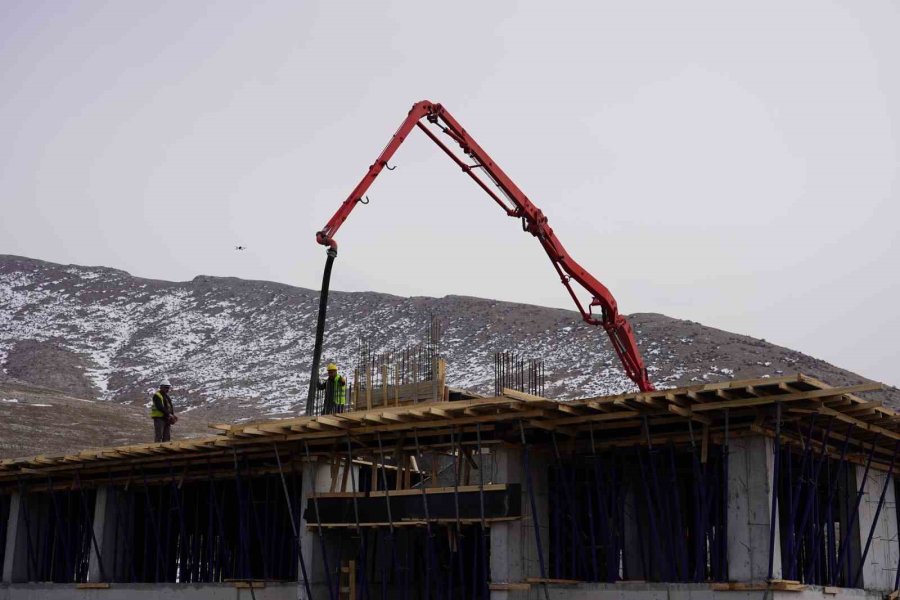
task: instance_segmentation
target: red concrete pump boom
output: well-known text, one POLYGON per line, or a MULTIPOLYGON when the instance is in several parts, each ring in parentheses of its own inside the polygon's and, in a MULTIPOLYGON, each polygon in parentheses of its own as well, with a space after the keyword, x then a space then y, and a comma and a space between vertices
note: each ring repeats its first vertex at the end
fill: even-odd
MULTIPOLYGON (((362 202, 366 191, 389 161, 414 127, 418 127, 433 141, 505 211, 508 216, 521 219, 523 230, 536 237, 546 252, 585 321, 593 325, 603 325, 628 376, 643 391, 650 391, 654 389, 649 379, 631 327, 626 318, 618 312, 617 303, 608 289, 575 261, 567 252, 548 224, 547 218, 448 112, 442 105, 423 100, 414 105, 406 118, 363 178, 324 227, 316 235, 317 242, 328 247, 331 261, 336 254, 337 244, 334 237, 357 203, 362 202), (468 164, 438 138, 432 130, 420 121, 424 118, 438 128, 461 147, 463 154, 470 158, 474 164, 468 164), (573 281, 586 290, 592 298, 586 308, 573 289, 573 281), (477 171, 482 171, 500 191, 503 197, 499 195, 478 175, 477 171), (601 311, 599 318, 593 314, 593 308, 599 306, 601 311)), ((323 301, 327 300, 327 281, 323 286, 323 301)), ((314 359, 313 378, 317 374, 318 361, 314 359)), ((330 272, 330 261, 325 268, 330 272)), ((324 322, 324 312, 319 315, 324 322)))

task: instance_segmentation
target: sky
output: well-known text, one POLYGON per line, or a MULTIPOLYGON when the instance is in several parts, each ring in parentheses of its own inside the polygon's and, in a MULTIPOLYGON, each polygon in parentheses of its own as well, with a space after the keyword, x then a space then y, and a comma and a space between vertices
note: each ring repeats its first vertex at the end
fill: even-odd
MULTIPOLYGON (((753 336, 796 349, 889 384, 900 385, 900 317, 898 313, 900 245, 900 5, 891 0, 853 1, 636 2, 496 1, 429 5, 418 2, 2 1, 0 14, 0 252, 71 264, 111 266, 143 277, 183 281, 201 274, 277 281, 318 290, 325 254, 313 237, 348 195, 417 100, 441 102, 545 214, 570 254, 613 292, 623 313, 655 312, 753 336)), ((340 248, 331 288, 412 296, 466 295, 574 309, 543 251, 424 136, 415 130, 369 192, 370 204, 357 207, 336 236, 340 248)))

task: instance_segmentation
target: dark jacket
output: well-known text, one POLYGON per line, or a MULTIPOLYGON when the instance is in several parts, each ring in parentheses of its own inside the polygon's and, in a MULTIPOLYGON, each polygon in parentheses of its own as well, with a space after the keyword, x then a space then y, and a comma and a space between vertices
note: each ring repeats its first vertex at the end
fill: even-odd
POLYGON ((325 390, 325 403, 335 403, 346 404, 346 381, 342 375, 336 375, 333 379, 329 377, 324 380, 319 380, 318 385, 318 390, 325 390), (335 383, 339 384, 336 387, 335 383))

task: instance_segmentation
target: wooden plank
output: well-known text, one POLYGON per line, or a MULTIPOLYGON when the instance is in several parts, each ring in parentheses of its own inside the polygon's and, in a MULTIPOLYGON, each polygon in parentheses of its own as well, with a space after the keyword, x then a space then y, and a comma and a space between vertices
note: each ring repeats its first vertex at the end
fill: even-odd
POLYGON ((525 583, 489 583, 489 590, 494 591, 527 591, 531 589, 531 584, 525 583))
POLYGON ((699 411, 720 410, 726 408, 738 408, 770 404, 777 402, 788 402, 828 397, 836 397, 848 394, 855 391, 869 391, 882 389, 881 384, 862 384, 854 386, 848 386, 841 388, 834 388, 822 390, 813 390, 806 392, 799 392, 788 394, 776 394, 744 399, 693 404, 690 410, 699 411))
POLYGON ((540 583, 559 585, 575 585, 586 582, 580 580, 568 579, 550 578, 530 577, 526 577, 525 582, 533 584, 540 583))
POLYGON ((707 426, 711 424, 712 422, 710 418, 702 415, 695 414, 692 410, 671 404, 667 406, 667 411, 678 415, 701 423, 707 426))

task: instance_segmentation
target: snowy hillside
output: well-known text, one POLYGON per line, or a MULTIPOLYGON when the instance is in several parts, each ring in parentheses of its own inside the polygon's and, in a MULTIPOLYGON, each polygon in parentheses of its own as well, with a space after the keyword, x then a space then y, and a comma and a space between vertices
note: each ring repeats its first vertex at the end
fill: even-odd
MULTIPOLYGON (((281 415, 299 410, 307 386, 318 297, 315 291, 267 282, 200 276, 189 282, 175 283, 135 278, 121 271, 104 268, 59 265, 20 257, 0 256, 0 368, 5 376, 64 391, 74 396, 124 403, 141 403, 162 374, 168 374, 190 407, 238 406, 253 414, 281 415)), ((383 294, 331 292, 325 358, 350 369, 360 335, 380 350, 396 349, 421 340, 433 314, 444 324, 443 348, 450 384, 488 393, 493 387, 493 352, 507 350, 545 359, 548 396, 565 398, 616 393, 634 388, 624 375, 603 331, 581 322, 576 312, 457 296, 438 298, 401 298, 383 294)), ((799 353, 761 341, 656 314, 636 314, 631 319, 652 378, 659 387, 725 379, 755 377, 801 371, 837 384, 863 379, 799 353)), ((887 393, 889 402, 900 398, 895 390, 887 393)))

